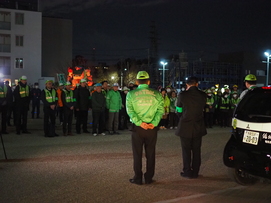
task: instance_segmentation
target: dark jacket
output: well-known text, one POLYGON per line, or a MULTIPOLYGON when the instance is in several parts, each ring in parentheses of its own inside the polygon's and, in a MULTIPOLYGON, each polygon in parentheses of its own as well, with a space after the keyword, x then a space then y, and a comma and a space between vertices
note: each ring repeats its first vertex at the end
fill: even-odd
POLYGON ((37 88, 34 88, 31 90, 32 94, 32 99, 33 101, 37 101, 41 99, 41 89, 37 88))
POLYGON ((92 98, 92 110, 95 111, 104 111, 106 106, 106 99, 105 95, 101 92, 99 93, 95 91, 94 93, 93 91, 92 98))
POLYGON ((176 133, 177 136, 189 138, 195 137, 199 137, 207 134, 206 128, 204 122, 204 116, 203 111, 206 103, 206 99, 207 95, 203 92, 199 90, 196 86, 191 86, 188 90, 180 93, 178 97, 177 106, 183 108, 183 112, 180 118, 180 119, 176 133))
POLYGON ((88 89, 87 88, 87 87, 84 88, 80 86, 74 90, 74 97, 76 100, 75 104, 75 108, 80 110, 81 111, 87 111, 90 107, 91 106, 90 93, 88 89))
POLYGON ((24 84, 20 82, 19 82, 14 91, 13 94, 15 102, 15 106, 18 108, 28 108, 29 110, 30 99, 31 101, 32 96, 30 87, 26 84, 24 84), (20 92, 20 87, 26 88, 27 85, 29 90, 28 96, 24 97, 21 97, 20 92))

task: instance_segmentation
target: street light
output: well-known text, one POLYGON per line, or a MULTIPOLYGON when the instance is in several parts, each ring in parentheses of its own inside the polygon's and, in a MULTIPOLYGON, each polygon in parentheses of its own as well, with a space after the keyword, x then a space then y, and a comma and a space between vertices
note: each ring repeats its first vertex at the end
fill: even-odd
POLYGON ((167 62, 162 61, 160 62, 163 66, 162 72, 163 70, 162 75, 163 73, 163 89, 165 86, 165 70, 168 70, 164 68, 166 67, 165 66, 167 65, 167 62))
POLYGON ((271 55, 267 52, 264 53, 267 58, 267 62, 266 60, 267 66, 266 80, 266 86, 268 86, 269 80, 269 62, 270 64, 269 60, 270 62, 270 57, 271 55))

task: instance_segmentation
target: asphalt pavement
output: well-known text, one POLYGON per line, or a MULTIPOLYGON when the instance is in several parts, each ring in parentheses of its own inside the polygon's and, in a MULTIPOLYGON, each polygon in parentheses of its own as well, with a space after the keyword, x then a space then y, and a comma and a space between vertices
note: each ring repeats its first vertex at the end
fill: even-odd
MULTIPOLYGON (((5 160, 2 147, 0 147, 0 203, 30 203, 34 202, 43 203, 109 203, 113 202, 128 203, 158 202, 162 203, 177 202, 228 202, 271 202, 270 185, 261 183, 248 187, 241 186, 229 179, 227 172, 227 168, 223 165, 222 158, 223 149, 230 135, 231 129, 215 127, 208 130, 208 134, 203 138, 202 153, 202 164, 199 179, 184 179, 180 175, 182 165, 180 141, 178 137, 174 135, 174 130, 159 130, 158 135, 156 157, 156 170, 154 178, 156 182, 149 185, 133 185, 128 180, 133 177, 133 164, 131 144, 131 134, 129 130, 120 131, 121 135, 92 136, 90 133, 64 137, 58 120, 56 132, 61 136, 49 138, 43 136, 42 119, 29 119, 28 130, 32 133, 17 135, 14 126, 8 127, 9 134, 2 135, 8 160, 5 160)), ((87 128, 91 132, 91 123, 87 128)), ((146 164, 143 160, 143 170, 146 164)))

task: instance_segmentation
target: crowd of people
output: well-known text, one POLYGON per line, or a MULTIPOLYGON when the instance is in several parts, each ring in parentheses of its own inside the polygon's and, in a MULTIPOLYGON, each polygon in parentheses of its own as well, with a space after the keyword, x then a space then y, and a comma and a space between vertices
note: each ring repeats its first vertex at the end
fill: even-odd
POLYGON ((45 137, 51 137, 60 136, 55 132, 57 117, 62 128, 63 136, 85 133, 92 134, 93 136, 110 134, 108 135, 120 134, 118 130, 129 129, 132 134, 132 145, 134 164, 134 177, 128 181, 132 183, 141 185, 143 174, 146 184, 152 184, 155 168, 155 149, 158 129, 175 129, 175 134, 180 137, 182 149, 183 163, 183 171, 179 174, 185 178, 197 178, 200 169, 201 161, 201 150, 202 136, 207 135, 206 127, 211 128, 215 125, 222 127, 228 127, 235 107, 245 94, 250 90, 256 87, 257 80, 255 75, 250 74, 245 77, 245 85, 247 89, 240 94, 237 85, 233 85, 230 89, 227 85, 220 89, 213 87, 203 90, 198 88, 199 83, 197 77, 191 77, 187 80, 186 87, 179 93, 171 87, 161 88, 155 90, 149 87, 150 83, 150 79, 149 74, 145 71, 138 71, 136 84, 131 83, 126 87, 120 88, 117 82, 110 86, 106 80, 96 84, 91 88, 89 88, 85 79, 81 79, 79 84, 73 89, 71 82, 61 83, 55 88, 53 80, 47 80, 44 89, 40 90, 36 82, 32 88, 27 84, 27 76, 22 76, 17 85, 13 84, 10 86, 8 81, 0 83, 0 110, 2 118, 1 129, 1 134, 8 134, 7 129, 7 125, 11 125, 12 116, 17 134, 30 134, 27 127, 28 114, 30 103, 32 103, 31 119, 40 118, 40 105, 42 100, 43 106, 43 128, 45 137), (142 158, 143 148, 145 151, 147 160, 145 173, 142 172, 142 158), (92 110, 92 133, 88 129, 88 112, 92 110), (71 129, 74 117, 76 120, 75 130, 71 129))
MULTIPOLYGON (((40 89, 37 82, 33 87, 27 86, 27 76, 22 76, 17 85, 13 84, 10 86, 8 81, 0 84, 0 100, 1 104, 0 108, 2 116, 1 130, 2 134, 8 134, 6 125, 10 126, 12 118, 16 127, 16 134, 26 133, 30 133, 27 128, 27 116, 30 104, 32 104, 31 114, 32 118, 40 118, 40 106, 42 100, 44 115, 44 137, 50 137, 59 136, 55 133, 56 119, 59 120, 59 124, 63 127, 63 136, 85 133, 90 133, 94 136, 110 134, 109 135, 119 134, 119 130, 129 129, 131 123, 126 110, 126 96, 128 92, 139 87, 135 84, 131 83, 121 88, 115 82, 111 87, 107 80, 100 83, 96 83, 93 87, 89 88, 85 79, 82 79, 75 89, 72 88, 72 84, 68 81, 66 84, 60 83, 54 88, 54 82, 50 80, 46 81, 44 90, 40 89), (88 113, 90 109, 92 112, 92 133, 88 129, 88 113), (74 117, 76 120, 76 124, 74 132, 72 130, 72 124, 74 117)), ((212 128, 215 124, 221 127, 229 127, 233 111, 236 105, 240 100, 240 92, 237 85, 234 85, 230 89, 227 85, 220 89, 213 87, 203 90, 207 96, 207 100, 204 109, 204 116, 205 124, 208 128, 212 128)), ((171 86, 164 88, 157 88, 163 98, 164 112, 158 126, 161 130, 168 129, 177 129, 182 110, 178 112, 177 101, 179 92, 171 86)))

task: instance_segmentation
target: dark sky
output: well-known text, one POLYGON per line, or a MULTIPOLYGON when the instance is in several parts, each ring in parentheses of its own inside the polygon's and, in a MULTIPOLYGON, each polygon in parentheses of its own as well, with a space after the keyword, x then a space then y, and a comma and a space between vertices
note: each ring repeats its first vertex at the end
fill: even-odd
POLYGON ((172 54, 177 54, 183 50, 188 53, 188 57, 197 57, 202 54, 207 57, 214 57, 219 53, 241 51, 254 51, 261 54, 268 49, 271 49, 271 0, 143 0, 60 0, 56 1, 52 0, 40 0, 45 15, 53 15, 59 17, 68 18, 73 20, 73 33, 74 37, 73 44, 73 55, 80 54, 84 56, 88 59, 92 58, 92 48, 96 47, 96 57, 97 61, 116 61, 122 58, 147 58, 148 53, 147 50, 150 46, 150 29, 151 21, 155 21, 159 39, 159 57, 165 58, 172 54))

